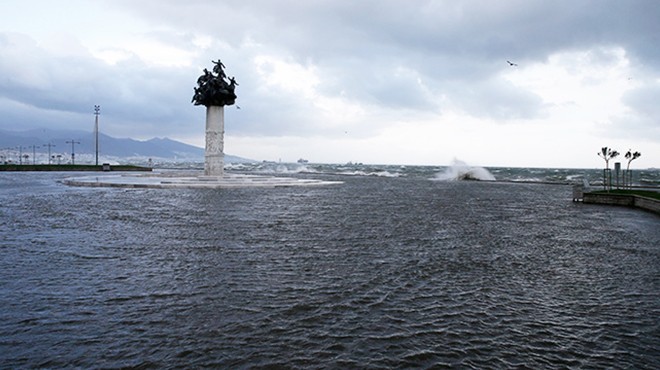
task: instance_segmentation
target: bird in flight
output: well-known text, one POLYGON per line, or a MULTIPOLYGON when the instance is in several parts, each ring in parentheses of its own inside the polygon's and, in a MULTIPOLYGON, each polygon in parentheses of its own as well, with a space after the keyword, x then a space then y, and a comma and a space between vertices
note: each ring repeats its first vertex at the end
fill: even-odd
POLYGON ((237 109, 241 109, 241 107, 237 105, 236 106, 237 109))
POLYGON ((510 66, 515 67, 513 66, 518 66, 518 64, 512 62, 507 60, 507 62, 510 66))

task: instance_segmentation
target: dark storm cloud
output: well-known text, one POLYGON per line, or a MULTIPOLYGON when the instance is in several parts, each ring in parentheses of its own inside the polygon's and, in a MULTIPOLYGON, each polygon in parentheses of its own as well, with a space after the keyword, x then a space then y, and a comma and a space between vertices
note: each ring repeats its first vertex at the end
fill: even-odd
MULTIPOLYGON (((600 46, 622 46, 631 57, 658 68, 658 45, 660 1, 517 1, 495 2, 471 1, 435 1, 413 2, 391 1, 321 1, 309 2, 287 1, 226 1, 221 4, 211 1, 193 1, 190 6, 172 1, 131 2, 129 7, 141 16, 180 25, 235 43, 250 39, 262 44, 272 52, 279 52, 302 63, 312 60, 322 75, 332 77, 322 81, 319 89, 333 90, 338 83, 354 99, 390 107, 404 105, 418 109, 437 109, 437 103, 429 102, 428 96, 415 90, 414 83, 404 88, 396 78, 386 82, 382 76, 394 75, 397 68, 403 66, 412 69, 421 76, 430 89, 438 94, 450 94, 459 102, 479 96, 497 96, 497 86, 481 83, 506 70, 505 60, 512 59, 521 64, 544 61, 553 53, 600 46), (466 89, 457 88, 457 83, 465 83, 466 89)), ((497 118, 531 117, 541 112, 535 98, 524 92, 514 92, 512 86, 503 85, 501 93, 508 97, 493 105, 473 104, 469 112, 480 117, 494 112, 497 118), (532 107, 514 108, 532 102, 532 107), (513 103, 503 109, 504 100, 513 103)))
MULTIPOLYGON (((318 93, 350 103, 387 110, 398 109, 424 114, 441 112, 450 104, 473 116, 500 120, 542 117, 545 112, 540 98, 530 92, 506 82, 500 77, 511 69, 505 60, 513 60, 521 66, 546 61, 553 53, 606 47, 622 47, 633 64, 642 66, 653 76, 660 70, 659 27, 660 2, 651 0, 615 1, 392 1, 273 1, 145 0, 107 2, 114 7, 120 7, 155 27, 144 36, 196 55, 194 66, 185 68, 148 66, 136 56, 114 65, 103 63, 90 55, 54 56, 30 39, 5 33, 0 36, 0 82, 0 98, 50 111, 79 114, 86 118, 95 103, 100 105, 108 123, 139 135, 151 132, 166 135, 184 131, 189 122, 198 122, 204 111, 189 104, 194 83, 202 68, 210 68, 212 59, 223 58, 228 74, 238 78, 239 109, 231 114, 240 123, 233 128, 235 135, 303 135, 325 127, 313 103, 299 94, 277 86, 265 86, 264 77, 257 74, 253 62, 255 55, 270 55, 305 66, 313 66, 319 80, 315 87, 318 93), (206 35, 212 39, 209 49, 200 49, 194 42, 196 35, 206 35)), ((646 109, 640 98, 630 98, 634 109, 646 109)))
POLYGON ((190 121, 190 111, 182 110, 180 102, 190 98, 195 71, 172 68, 160 68, 148 67, 135 57, 111 66, 89 55, 55 56, 40 48, 33 40, 21 35, 0 34, 0 52, 3 56, 0 67, 5 77, 0 80, 0 97, 24 107, 23 113, 5 116, 2 123, 21 127, 23 123, 33 125, 45 124, 69 128, 85 121, 92 112, 95 104, 102 104, 102 115, 107 115, 107 123, 116 129, 129 128, 138 135, 156 132, 159 125, 167 127, 190 121), (70 119, 56 120, 62 114, 68 114, 70 119), (39 108, 41 112, 31 112, 27 107, 39 108))

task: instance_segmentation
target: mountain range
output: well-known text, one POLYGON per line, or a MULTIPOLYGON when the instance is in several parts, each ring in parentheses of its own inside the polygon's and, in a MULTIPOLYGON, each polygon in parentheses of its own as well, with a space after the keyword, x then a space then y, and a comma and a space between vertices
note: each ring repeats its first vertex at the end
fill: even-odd
MULTIPOLYGON (((34 129, 23 131, 16 131, 0 130, 0 153, 8 157, 15 156, 17 159, 20 153, 29 155, 29 161, 32 161, 33 153, 39 162, 47 159, 49 151, 51 157, 58 155, 67 160, 71 157, 71 153, 75 153, 76 163, 83 163, 95 160, 96 144, 94 133, 82 131, 42 129, 34 129), (50 151, 47 144, 51 144, 50 151)), ((145 162, 149 159, 162 162, 204 162, 204 149, 167 138, 154 138, 143 141, 127 138, 116 138, 99 132, 99 161, 119 163, 134 162, 145 162)), ((253 160, 225 154, 225 163, 239 163, 254 162, 253 160)))

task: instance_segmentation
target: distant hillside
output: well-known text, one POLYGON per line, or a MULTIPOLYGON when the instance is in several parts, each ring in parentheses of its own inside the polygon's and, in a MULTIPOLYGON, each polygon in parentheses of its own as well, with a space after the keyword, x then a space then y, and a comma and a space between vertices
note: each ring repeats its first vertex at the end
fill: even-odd
MULTIPOLYGON (((42 161, 47 160, 48 154, 48 148, 47 144, 51 144, 51 156, 60 154, 63 161, 70 159, 72 147, 71 141, 76 142, 73 147, 77 163, 90 160, 90 155, 95 161, 95 138, 93 133, 82 131, 75 131, 39 129, 24 131, 14 131, 0 130, 0 155, 18 157, 19 147, 22 147, 21 153, 29 155, 29 161, 32 161, 33 146, 39 146, 33 150, 37 155, 37 161, 41 157, 42 161)), ((99 138, 99 157, 107 161, 123 162, 128 159, 139 162, 145 161, 150 158, 155 161, 176 162, 204 162, 204 149, 167 138, 155 138, 144 141, 125 138, 116 138, 100 133, 99 138)), ((225 154, 226 163, 239 163, 254 162, 253 160, 225 154)))

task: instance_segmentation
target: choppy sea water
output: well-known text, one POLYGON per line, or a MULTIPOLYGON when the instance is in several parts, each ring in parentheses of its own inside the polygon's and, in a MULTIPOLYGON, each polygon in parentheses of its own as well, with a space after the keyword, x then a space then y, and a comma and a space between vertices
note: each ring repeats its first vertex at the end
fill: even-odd
MULTIPOLYGON (((602 169, 558 169, 536 168, 496 167, 484 168, 470 165, 457 161, 452 166, 423 166, 347 164, 309 164, 265 162, 261 163, 229 164, 225 167, 231 171, 272 174, 324 174, 346 176, 403 177, 421 177, 441 181, 452 181, 463 175, 482 180, 492 180, 512 182, 549 183, 558 184, 582 184, 585 180, 592 186, 602 186, 604 181, 602 169)), ((660 169, 639 169, 631 168, 630 179, 633 186, 652 187, 660 187, 660 169)), ((611 186, 623 186, 624 180, 624 170, 618 173, 611 169, 611 186)), ((204 169, 203 163, 179 164, 173 168, 181 168, 204 169)))
MULTIPOLYGON (((287 175, 345 181, 342 185, 309 188, 239 189, 132 189, 67 187, 56 181, 71 174, 43 173, 0 173, 0 368, 197 368, 407 368, 453 367, 464 368, 656 368, 660 362, 660 217, 640 210, 573 203, 570 185, 468 181, 437 181, 436 170, 424 168, 357 172, 332 170, 288 171, 287 175)), ((544 171, 539 177, 555 176, 544 171)))

